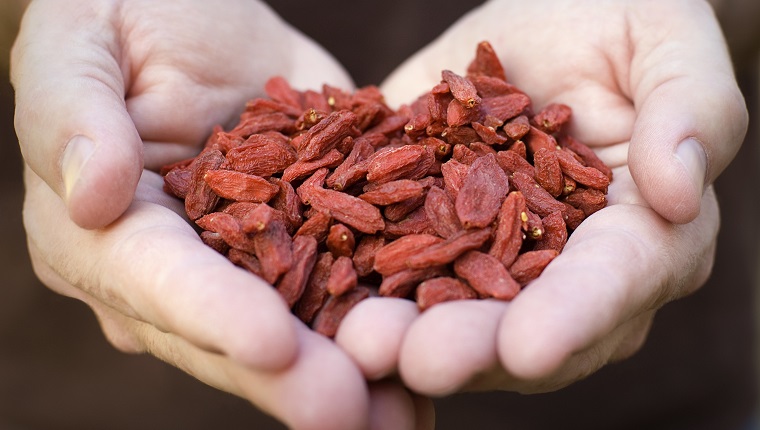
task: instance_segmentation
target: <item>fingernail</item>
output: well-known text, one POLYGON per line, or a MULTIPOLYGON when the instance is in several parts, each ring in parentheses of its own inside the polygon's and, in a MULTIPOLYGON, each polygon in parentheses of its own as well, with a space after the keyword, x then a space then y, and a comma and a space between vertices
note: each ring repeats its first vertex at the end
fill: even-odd
POLYGON ((81 135, 77 135, 70 140, 65 148, 61 163, 62 163, 62 173, 65 190, 65 199, 68 201, 79 180, 82 170, 85 165, 94 152, 95 148, 94 142, 87 137, 81 135))
POLYGON ((693 138, 687 138, 677 146, 675 154, 676 158, 679 159, 686 169, 691 178, 696 190, 698 190, 700 195, 703 193, 705 186, 707 166, 707 160, 704 148, 698 140, 693 138))

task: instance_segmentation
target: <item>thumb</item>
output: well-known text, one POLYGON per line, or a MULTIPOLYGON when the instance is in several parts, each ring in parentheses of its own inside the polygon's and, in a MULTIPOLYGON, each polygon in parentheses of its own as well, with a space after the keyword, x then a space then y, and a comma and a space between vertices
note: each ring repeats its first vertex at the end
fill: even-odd
POLYGON ((142 142, 126 109, 124 74, 120 60, 117 29, 113 24, 117 16, 117 7, 107 2, 73 2, 39 1, 31 3, 24 17, 11 57, 11 80, 16 93, 16 107, 15 124, 21 150, 26 162, 65 202, 72 220, 83 228, 98 228, 107 225, 124 212, 131 201, 142 170, 142 142))
MULTIPOLYGON (((702 194, 731 161, 741 145, 747 128, 748 117, 744 100, 735 80, 730 58, 715 17, 706 3, 692 2, 688 4, 691 19, 679 20, 672 26, 676 29, 658 38, 645 36, 651 33, 651 25, 632 26, 633 37, 640 37, 632 67, 632 76, 640 76, 634 90, 634 103, 638 111, 629 149, 629 166, 632 175, 647 202, 662 216, 672 222, 683 223, 692 221, 699 213, 702 194)), ((666 16, 682 16, 684 11, 680 11, 666 16)))

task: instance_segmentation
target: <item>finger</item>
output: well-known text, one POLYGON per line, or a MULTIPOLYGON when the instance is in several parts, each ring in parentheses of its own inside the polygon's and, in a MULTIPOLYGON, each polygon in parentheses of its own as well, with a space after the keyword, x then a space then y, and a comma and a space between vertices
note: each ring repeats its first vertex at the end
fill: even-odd
MULTIPOLYGON (((330 425, 326 428, 354 428, 351 423, 363 422, 368 419, 363 413, 367 409, 366 387, 359 372, 351 362, 325 339, 314 339, 319 336, 302 327, 300 336, 305 346, 300 355, 291 365, 279 372, 253 371, 221 356, 198 348, 175 335, 161 331, 150 325, 126 316, 71 285, 52 271, 41 267, 36 267, 44 282, 57 292, 84 301, 94 311, 109 342, 121 351, 131 353, 148 352, 210 385, 245 398, 282 421, 294 424, 294 428, 314 428, 322 422, 332 423, 345 417, 349 424, 344 427, 330 425), (318 413, 328 415, 328 421, 318 413), (344 412, 343 407, 352 409, 344 412)), ((381 424, 386 413, 394 417, 394 423, 414 422, 418 407, 422 417, 427 417, 424 403, 420 403, 402 388, 386 383, 372 390, 372 410, 381 424)), ((376 427, 381 428, 415 428, 408 425, 403 427, 376 427)))
POLYGON ((367 427, 369 418, 369 401, 366 382, 349 357, 336 347, 332 341, 311 331, 299 323, 299 342, 301 346, 297 361, 284 372, 272 373, 256 373, 250 378, 237 379, 238 385, 247 398, 251 399, 254 403, 263 405, 265 411, 270 411, 276 416, 282 416, 284 421, 292 428, 299 429, 358 429, 367 427))
MULTIPOLYGON (((703 284, 710 272, 714 253, 714 240, 718 225, 717 205, 710 189, 704 196, 700 216, 691 224, 675 225, 664 221, 649 209, 633 204, 617 204, 606 208, 590 217, 573 233, 562 254, 549 264, 540 277, 518 295, 501 322, 499 336, 499 356, 507 371, 522 379, 538 379, 553 374, 574 354, 588 348, 607 336, 622 324, 650 310, 657 309, 669 301, 687 295, 703 284)), ((615 173, 623 177, 621 169, 615 173)))
POLYGON ((79 225, 86 228, 104 227, 125 211, 131 200, 142 169, 142 156, 140 139, 125 108, 123 71, 118 59, 118 35, 111 23, 117 8, 113 2, 72 2, 38 1, 31 4, 23 20, 18 38, 13 50, 11 79, 16 93, 16 129, 23 155, 30 167, 65 201, 70 217, 79 225))
POLYGON ((117 349, 126 353, 137 353, 144 352, 143 347, 135 335, 123 327, 121 318, 117 318, 117 314, 92 296, 72 285, 60 276, 44 260, 39 250, 32 241, 28 242, 30 257, 35 274, 43 284, 58 294, 79 300, 88 305, 95 313, 102 330, 109 343, 117 349))
POLYGON ((404 339, 399 358, 399 372, 405 384, 418 393, 436 396, 449 394, 458 390, 477 375, 489 371, 498 364, 496 347, 497 333, 502 315, 508 306, 506 302, 486 300, 458 301, 438 304, 425 311, 410 327, 404 339))
POLYGON ((384 298, 369 298, 359 303, 349 312, 341 323, 335 338, 336 343, 348 353, 362 370, 367 380, 378 380, 394 373, 397 369, 399 352, 405 335, 408 328, 419 314, 415 303, 406 299, 384 298))
POLYGON ((122 323, 138 336, 148 352, 211 386, 247 399, 263 411, 273 416, 293 429, 360 429, 369 427, 369 396, 367 386, 359 371, 347 356, 328 339, 299 324, 298 337, 301 348, 297 359, 285 369, 275 372, 252 370, 222 356, 200 349, 173 334, 161 332, 149 325, 122 317, 122 323))
MULTIPOLYGON (((26 182, 28 189, 24 221, 31 244, 60 277, 123 314, 184 338, 205 350, 221 352, 235 360, 254 367, 270 369, 282 368, 291 362, 298 350, 291 315, 284 302, 272 287, 260 279, 234 266, 223 256, 202 243, 190 226, 175 213, 163 206, 150 202, 168 198, 161 190, 147 187, 148 178, 140 184, 135 202, 120 220, 104 230, 91 231, 78 228, 66 216, 62 204, 41 180, 28 169, 26 182)), ((147 172, 146 177, 161 182, 157 175, 147 172)))
POLYGON ((633 97, 638 113, 630 146, 629 161, 631 172, 645 198, 658 213, 672 222, 683 223, 693 220, 699 214, 701 197, 706 186, 712 183, 734 157, 742 142, 747 126, 748 118, 743 97, 736 83, 730 59, 718 25, 706 2, 678 2, 685 10, 671 9, 675 2, 650 2, 658 9, 654 14, 650 8, 639 8, 647 15, 631 14, 631 39, 638 40, 631 68, 631 80, 634 84, 633 97), (652 32, 653 20, 667 20, 670 32, 652 32), (672 16, 686 16, 692 19, 671 19, 672 16))
POLYGON ((296 89, 320 88, 324 82, 343 88, 351 88, 351 81, 347 73, 331 55, 316 43, 286 23, 264 2, 249 1, 235 3, 235 14, 213 2, 149 2, 138 7, 124 8, 125 29, 139 34, 152 43, 135 43, 127 47, 130 57, 142 63, 143 71, 132 78, 127 107, 144 141, 165 142, 194 147, 205 139, 215 125, 233 126, 249 98, 264 96, 265 82, 274 75, 282 76, 296 89), (158 16, 177 18, 162 22, 143 22, 158 16), (224 26, 216 25, 223 20, 224 26))
POLYGON ((588 377, 606 365, 629 357, 639 350, 643 345, 652 323, 654 311, 649 311, 622 324, 599 341, 590 345, 586 349, 572 354, 553 372, 536 378, 518 378, 505 373, 503 369, 497 369, 492 372, 481 375, 469 384, 475 389, 493 389, 496 380, 498 389, 528 394, 546 393, 556 391, 588 377))
MULTIPOLYGON (((82 291, 72 286, 49 269, 37 267, 37 271, 45 283, 57 292, 80 300, 88 304, 95 313, 106 337, 113 346, 124 352, 134 353, 150 351, 171 364, 175 365, 188 362, 188 358, 183 356, 183 352, 166 344, 171 341, 169 336, 164 336, 168 339, 162 342, 156 339, 146 341, 146 337, 162 336, 155 334, 153 329, 138 321, 126 317, 109 308, 82 291)), ((369 388, 369 413, 370 429, 434 429, 434 413, 432 400, 411 393, 398 383, 390 381, 382 381, 371 384, 369 388)), ((212 375, 204 381, 226 391, 231 391, 230 382, 217 381, 212 375)), ((185 364, 183 370, 193 373, 192 367, 185 364)), ((36 264, 40 263, 39 259, 32 257, 36 264)), ((241 389, 235 393, 245 395, 241 389)), ((34 257, 38 253, 32 251, 34 257)))

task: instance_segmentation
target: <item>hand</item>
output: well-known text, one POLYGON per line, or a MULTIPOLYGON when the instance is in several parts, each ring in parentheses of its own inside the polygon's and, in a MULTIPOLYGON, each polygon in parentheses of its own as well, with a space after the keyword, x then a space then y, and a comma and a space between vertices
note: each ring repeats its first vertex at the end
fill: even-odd
POLYGON ((705 282, 712 265, 719 220, 718 206, 710 184, 729 162, 741 144, 747 125, 747 115, 719 29, 707 3, 691 1, 565 2, 547 0, 534 2, 492 1, 461 19, 437 40, 399 68, 382 87, 389 101, 404 102, 439 82, 441 68, 463 72, 480 40, 489 40, 500 55, 510 81, 530 94, 537 109, 551 102, 563 102, 575 110, 569 133, 592 146, 614 170, 608 207, 588 218, 572 235, 563 253, 530 285, 511 302, 469 301, 440 304, 418 316, 410 304, 386 298, 363 301, 348 315, 337 336, 338 343, 352 355, 370 379, 398 372, 411 390, 430 395, 442 395, 461 390, 499 389, 527 392, 553 391, 581 379, 608 363, 631 356, 643 344, 656 311, 666 303, 695 291, 705 282), (380 314, 396 324, 377 324, 380 314))
POLYGON ((259 2, 228 0, 222 8, 218 2, 89 1, 65 2, 36 0, 28 9, 13 54, 13 83, 17 93, 16 129, 27 166, 24 218, 34 269, 43 282, 58 293, 80 299, 93 309, 109 341, 124 352, 149 352, 206 383, 245 398, 293 428, 379 428, 393 423, 394 428, 425 428, 432 425, 430 402, 407 392, 397 383, 367 384, 357 368, 340 348, 297 322, 273 288, 240 269, 203 244, 182 215, 184 207, 162 191, 162 178, 149 170, 170 161, 193 155, 213 125, 234 120, 248 98, 261 93, 264 81, 273 74, 284 75, 295 87, 312 88, 327 80, 337 86, 350 88, 350 81, 340 66, 316 45, 292 29, 259 2))
POLYGON ((62 201, 31 169, 27 169, 24 220, 35 270, 43 282, 58 293, 82 300, 93 309, 109 341, 120 350, 131 353, 148 352, 212 386, 247 399, 262 410, 296 429, 325 428, 357 428, 424 429, 433 427, 432 404, 426 399, 409 392, 397 383, 387 382, 368 384, 359 370, 346 354, 331 341, 311 331, 291 316, 283 301, 271 286, 233 265, 224 257, 201 242, 193 228, 179 216, 185 207, 162 191, 163 179, 153 172, 145 171, 138 185, 134 200, 124 215, 104 230, 86 230, 78 227, 68 218, 62 201))
POLYGON ((315 43, 283 22, 267 7, 258 1, 226 0, 223 4, 193 0, 158 2, 140 0, 59 2, 50 0, 37 0, 29 6, 13 51, 11 77, 17 96, 16 128, 24 158, 30 167, 65 201, 71 218, 83 228, 103 227, 118 217, 129 205, 143 167, 143 151, 145 167, 155 169, 165 163, 194 155, 214 124, 233 122, 247 99, 262 94, 263 83, 272 75, 283 75, 297 88, 318 88, 326 80, 337 86, 351 88, 351 81, 342 68, 315 43))

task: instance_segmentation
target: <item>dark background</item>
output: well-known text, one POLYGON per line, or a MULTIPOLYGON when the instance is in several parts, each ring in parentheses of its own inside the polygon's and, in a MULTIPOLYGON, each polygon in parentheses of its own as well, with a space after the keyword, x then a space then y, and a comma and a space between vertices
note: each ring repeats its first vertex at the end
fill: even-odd
MULTIPOLYGON (((758 146, 752 133, 742 152, 717 184, 723 210, 723 225, 714 275, 710 284, 691 297, 668 306, 659 313, 647 345, 634 359, 605 368, 595 376, 562 392, 532 398, 510 394, 457 396, 437 402, 438 428, 526 428, 549 429, 557 421, 587 429, 657 428, 652 423, 671 429, 728 429, 745 419, 754 405, 756 380, 752 368, 755 361, 753 308, 755 299, 752 287, 756 281, 760 215, 758 146), (490 416, 478 412, 487 409, 499 412, 490 416), (587 420, 595 415, 595 425, 587 420)), ((278 429, 282 427, 249 406, 246 402, 209 388, 154 358, 121 354, 106 342, 92 313, 84 304, 52 293, 35 279, 27 254, 21 216, 23 196, 22 164, 12 124, 13 98, 7 75, 7 64, 3 62, 0 90, 0 282, 0 430, 131 429, 278 429)), ((434 37, 462 13, 481 1, 409 2, 391 0, 380 2, 302 2, 293 0, 273 2, 276 9, 297 27, 316 38, 342 61, 360 85, 380 82, 396 65, 434 37), (320 8, 330 3, 329 14, 320 8)), ((753 83, 758 71, 750 61, 739 64, 740 77, 749 101, 757 97, 753 83)), ((17 9, 0 10, 6 32, 12 35, 17 9)), ((9 44, 5 39, 0 54, 5 61, 9 44)), ((735 14, 739 20, 758 15, 735 14)))

